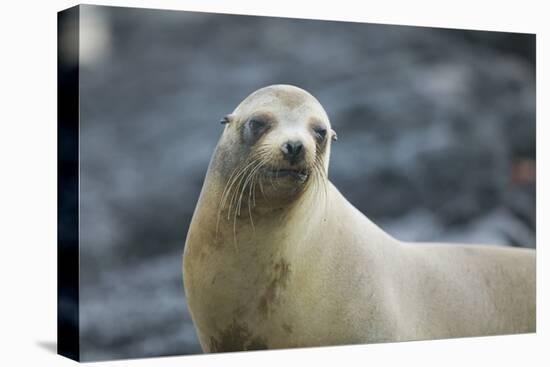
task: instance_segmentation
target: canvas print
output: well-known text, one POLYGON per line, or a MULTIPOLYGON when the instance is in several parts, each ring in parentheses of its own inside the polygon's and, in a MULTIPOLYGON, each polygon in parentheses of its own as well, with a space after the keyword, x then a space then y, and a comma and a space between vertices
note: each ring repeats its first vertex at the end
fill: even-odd
POLYGON ((81 361, 378 343, 526 333, 536 332, 536 256, 535 35, 513 33, 160 10, 80 5, 58 14, 58 234, 58 353, 81 361))

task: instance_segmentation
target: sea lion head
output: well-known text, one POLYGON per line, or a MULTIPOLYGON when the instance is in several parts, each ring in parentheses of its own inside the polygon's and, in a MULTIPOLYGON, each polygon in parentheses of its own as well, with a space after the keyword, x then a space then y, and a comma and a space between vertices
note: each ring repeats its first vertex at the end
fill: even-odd
POLYGON ((275 201, 282 202, 295 199, 315 182, 326 180, 331 141, 336 139, 336 134, 331 128, 330 121, 325 111, 317 99, 303 89, 289 85, 272 85, 255 91, 243 100, 232 113, 222 119, 225 128, 219 143, 215 161, 219 163, 217 168, 226 185, 224 191, 240 190, 239 198, 243 197, 257 200, 262 197, 271 202, 275 201))

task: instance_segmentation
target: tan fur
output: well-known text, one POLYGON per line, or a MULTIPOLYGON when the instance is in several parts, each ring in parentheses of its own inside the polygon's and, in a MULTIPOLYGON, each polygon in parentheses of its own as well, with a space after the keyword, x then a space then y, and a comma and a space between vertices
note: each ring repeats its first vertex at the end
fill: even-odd
MULTIPOLYGON (((302 190, 292 191, 289 187, 287 200, 258 199, 257 203, 237 216, 220 215, 220 201, 227 179, 227 167, 237 167, 244 157, 231 158, 236 153, 238 127, 252 114, 259 112, 274 115, 280 126, 265 137, 265 145, 274 146, 288 133, 308 140, 306 125, 313 118, 331 126, 319 102, 303 90, 290 86, 272 86, 260 90, 248 97, 233 113, 233 121, 226 126, 210 165, 188 234, 184 254, 184 283, 190 312, 204 352, 215 352, 429 339, 531 332, 535 331, 535 251, 489 246, 402 243, 384 232, 350 204, 324 176, 315 176, 302 190)), ((327 173, 330 147, 329 141, 322 158, 327 173)), ((316 151, 311 140, 305 143, 308 151, 316 151)))

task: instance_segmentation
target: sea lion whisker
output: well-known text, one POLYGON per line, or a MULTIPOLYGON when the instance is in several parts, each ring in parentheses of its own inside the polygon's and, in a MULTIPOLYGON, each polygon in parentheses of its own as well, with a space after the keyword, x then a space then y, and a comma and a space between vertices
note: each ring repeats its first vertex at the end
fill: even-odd
POLYGON ((316 170, 319 177, 318 180, 321 181, 322 190, 322 194, 323 198, 324 216, 326 216, 327 209, 328 195, 327 189, 326 178, 322 169, 319 165, 316 165, 316 170))
POLYGON ((223 209, 224 206, 227 199, 230 194, 232 187, 240 176, 245 172, 246 172, 246 169, 254 162, 250 162, 246 164, 235 174, 234 172, 227 181, 226 188, 228 190, 224 190, 223 194, 222 195, 222 199, 221 208, 223 209))
MULTIPOLYGON (((235 208, 233 218, 233 230, 235 247, 238 252, 237 240, 236 229, 237 216, 240 216, 242 197, 248 181, 251 175, 250 173, 262 162, 255 160, 251 163, 254 163, 253 168, 247 168, 247 172, 240 178, 238 183, 236 187, 235 193, 231 202, 235 201, 235 208), (238 195, 240 191, 240 196, 238 195)), ((247 167, 251 167, 251 165, 247 165, 247 167)))
POLYGON ((247 174, 241 189, 240 190, 240 195, 238 201, 238 215, 240 216, 242 200, 244 192, 251 179, 254 172, 261 164, 261 162, 256 162, 256 165, 252 168, 250 170, 247 174))
MULTIPOLYGON (((228 221, 230 216, 234 200, 237 198, 240 187, 242 181, 246 175, 245 173, 244 175, 242 175, 237 184, 237 186, 235 186, 234 194, 232 196, 228 210, 228 221)), ((238 253, 239 251, 237 240, 236 227, 237 210, 238 210, 237 204, 239 203, 235 202, 235 208, 233 218, 233 233, 234 247, 236 252, 238 253)))
POLYGON ((231 195, 231 196, 228 209, 228 220, 230 219, 231 211, 233 204, 238 204, 234 201, 237 199, 240 188, 241 183, 246 176, 247 174, 247 170, 256 162, 251 160, 239 174, 238 177, 233 184, 233 186, 232 190, 234 191, 231 195))
POLYGON ((220 199, 220 203, 218 206, 217 216, 216 229, 216 239, 219 229, 219 223, 221 218, 221 214, 223 210, 224 205, 231 187, 231 183, 234 176, 239 170, 239 167, 236 167, 231 174, 225 185, 220 199))
POLYGON ((252 178, 251 182, 249 185, 249 194, 248 201, 247 201, 250 220, 253 231, 255 234, 255 228, 253 220, 252 212, 251 207, 251 202, 254 201, 254 207, 255 205, 255 186, 258 175, 259 174, 257 174, 263 165, 263 162, 260 161, 260 163, 252 174, 251 173, 252 178))

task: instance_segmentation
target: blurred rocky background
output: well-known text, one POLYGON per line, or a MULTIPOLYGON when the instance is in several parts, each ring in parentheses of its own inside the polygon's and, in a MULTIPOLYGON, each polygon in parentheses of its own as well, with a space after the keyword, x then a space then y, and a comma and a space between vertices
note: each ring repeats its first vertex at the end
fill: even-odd
POLYGON ((209 160, 222 129, 218 121, 253 90, 274 83, 292 83, 313 93, 324 106, 340 139, 333 146, 329 177, 354 205, 395 237, 404 240, 466 242, 535 247, 535 37, 531 35, 367 24, 87 6, 81 6, 80 40, 81 182, 80 315, 82 359, 89 360, 197 353, 201 352, 185 303, 181 272, 183 244, 209 160))

